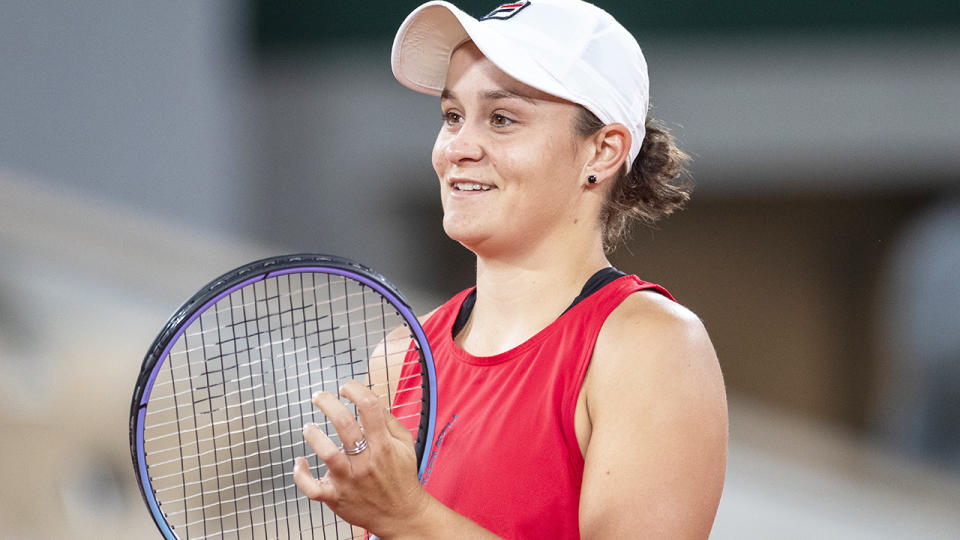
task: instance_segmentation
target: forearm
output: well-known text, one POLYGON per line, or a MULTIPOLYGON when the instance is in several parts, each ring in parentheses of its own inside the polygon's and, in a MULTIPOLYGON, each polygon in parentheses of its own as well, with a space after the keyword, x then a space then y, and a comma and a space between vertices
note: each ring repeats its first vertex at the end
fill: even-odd
POLYGON ((412 516, 402 525, 402 529, 379 536, 383 540, 420 540, 457 538, 467 540, 495 539, 500 538, 469 519, 455 512, 431 496, 427 496, 423 509, 416 516, 412 516))

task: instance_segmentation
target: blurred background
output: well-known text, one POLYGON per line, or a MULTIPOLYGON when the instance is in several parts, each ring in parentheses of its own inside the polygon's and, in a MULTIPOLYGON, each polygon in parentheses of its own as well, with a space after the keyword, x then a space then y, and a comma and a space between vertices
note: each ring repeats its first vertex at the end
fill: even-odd
MULTIPOLYGON (((143 354, 169 314, 210 278, 257 257, 295 251, 330 252, 363 261, 391 277, 421 313, 472 282, 472 257, 443 236, 430 151, 440 117, 436 100, 404 89, 390 75, 389 50, 395 30, 419 1, 301 2, 240 1, 71 3, 35 0, 3 2, 0 18, 0 434, 0 538, 152 538, 158 536, 139 495, 129 458, 127 418, 133 385, 143 354)), ((692 157, 697 191, 689 208, 653 229, 640 229, 614 259, 620 268, 664 285, 703 318, 718 350, 730 397, 731 437, 727 483, 712 538, 959 538, 960 526, 960 3, 934 0, 829 2, 596 0, 635 33, 650 63, 652 114, 666 122, 692 157)), ((494 8, 495 2, 468 1, 459 5, 477 17, 494 8)))

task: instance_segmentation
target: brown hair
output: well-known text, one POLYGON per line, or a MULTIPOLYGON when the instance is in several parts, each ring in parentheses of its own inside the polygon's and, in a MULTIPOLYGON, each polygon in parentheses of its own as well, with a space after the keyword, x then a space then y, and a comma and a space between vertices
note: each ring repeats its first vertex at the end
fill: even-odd
MULTIPOLYGON (((652 225, 661 218, 681 209, 689 199, 693 188, 685 167, 691 158, 678 148, 672 135, 662 122, 648 117, 645 123, 645 135, 639 152, 628 173, 624 164, 617 174, 600 216, 603 228, 603 239, 604 249, 609 252, 628 238, 630 227, 635 220, 648 225, 652 225)), ((580 136, 590 136, 605 126, 594 114, 581 106, 574 128, 580 136)))

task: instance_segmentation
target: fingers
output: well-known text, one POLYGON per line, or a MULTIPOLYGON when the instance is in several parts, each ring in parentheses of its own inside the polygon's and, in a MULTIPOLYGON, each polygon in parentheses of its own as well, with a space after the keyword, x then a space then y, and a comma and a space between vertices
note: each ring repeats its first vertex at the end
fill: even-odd
POLYGON ((316 423, 307 423, 303 429, 303 435, 304 439, 314 451, 317 456, 327 467, 330 472, 335 475, 340 475, 347 474, 350 469, 350 465, 346 455, 341 452, 339 447, 330 439, 316 423))
POLYGON ((336 496, 336 489, 332 484, 323 480, 313 477, 309 469, 309 465, 306 459, 302 457, 295 458, 293 477, 296 485, 307 497, 314 500, 327 501, 334 500, 336 496))
POLYGON ((372 391, 361 383, 351 381, 341 386, 340 395, 354 403, 357 416, 334 394, 323 392, 315 393, 312 400, 334 427, 345 448, 350 448, 365 437, 369 448, 350 456, 324 431, 329 429, 310 423, 304 426, 303 437, 327 468, 327 473, 320 480, 313 476, 305 459, 297 458, 294 464, 294 481, 300 491, 311 499, 323 502, 346 521, 364 526, 408 514, 403 508, 409 506, 402 495, 416 493, 420 486, 416 473, 416 464, 410 432, 391 415, 372 391))
POLYGON ((341 394, 346 397, 356 405, 360 422, 364 426, 364 430, 367 440, 378 444, 391 437, 403 441, 409 446, 413 445, 413 434, 398 420, 386 410, 375 393, 357 381, 349 381, 340 388, 341 394))
POLYGON ((313 404, 321 410, 335 429, 339 437, 341 442, 345 448, 351 448, 365 436, 359 424, 353 414, 333 394, 326 392, 318 392, 313 395, 313 404))
MULTIPOLYGON (((351 449, 364 439, 367 446, 372 446, 383 452, 392 447, 391 439, 399 439, 412 447, 411 435, 402 425, 386 411, 377 395, 364 385, 356 381, 349 381, 340 388, 340 394, 355 404, 359 421, 352 413, 336 396, 328 392, 316 392, 312 398, 313 404, 321 410, 335 429, 344 448, 351 449)), ((303 429, 304 437, 327 467, 332 479, 343 478, 354 472, 359 472, 370 465, 372 451, 363 450, 358 453, 345 453, 315 424, 306 424, 303 429)))
POLYGON ((386 427, 384 409, 378 397, 373 391, 356 381, 349 381, 340 388, 340 393, 356 405, 359 421, 362 425, 367 441, 376 444, 383 442, 388 432, 386 427))

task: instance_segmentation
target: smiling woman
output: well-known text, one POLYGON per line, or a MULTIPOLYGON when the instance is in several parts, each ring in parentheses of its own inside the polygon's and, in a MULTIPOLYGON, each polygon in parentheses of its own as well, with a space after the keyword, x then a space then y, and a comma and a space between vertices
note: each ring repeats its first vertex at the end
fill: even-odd
MULTIPOLYGON (((503 72, 484 56, 473 42, 467 42, 455 50, 451 57, 446 86, 441 98, 444 122, 434 146, 433 163, 441 185, 445 233, 475 253, 492 255, 508 250, 521 253, 544 244, 550 235, 571 244, 575 237, 592 234, 600 221, 588 217, 597 215, 603 199, 602 190, 584 190, 581 184, 586 175, 583 166, 593 148, 573 132, 578 107, 518 82, 503 72)), ((614 143, 622 150, 628 133, 623 129, 614 143)))
MULTIPOLYGON (((661 287, 614 269, 606 257, 633 218, 651 222, 681 207, 690 191, 677 183, 686 160, 667 132, 648 120, 647 66, 635 39, 605 11, 579 0, 532 0, 501 5, 478 21, 446 2, 425 3, 404 21, 395 39, 392 62, 396 79, 412 89, 440 97, 442 121, 432 154, 444 211, 443 230, 477 257, 477 283, 424 317, 423 326, 434 353, 437 372, 438 430, 421 485, 412 473, 403 432, 388 411, 368 412, 338 428, 356 434, 362 426, 369 445, 347 457, 335 456, 326 476, 318 480, 299 464, 294 477, 303 492, 382 538, 506 537, 511 538, 708 537, 722 490, 726 457, 727 415, 723 382, 713 347, 700 321, 661 287)), ((314 401, 328 416, 344 418, 346 409, 333 397, 321 394, 314 401)), ((326 434, 307 429, 304 436, 321 456, 330 456, 326 434)), ((349 387, 344 394, 359 405, 375 401, 364 389, 349 387)))

